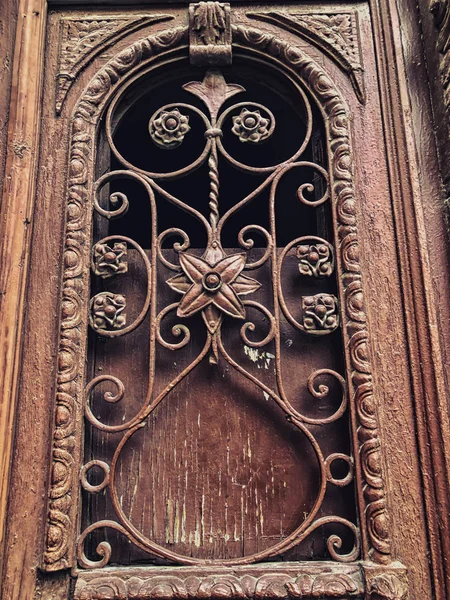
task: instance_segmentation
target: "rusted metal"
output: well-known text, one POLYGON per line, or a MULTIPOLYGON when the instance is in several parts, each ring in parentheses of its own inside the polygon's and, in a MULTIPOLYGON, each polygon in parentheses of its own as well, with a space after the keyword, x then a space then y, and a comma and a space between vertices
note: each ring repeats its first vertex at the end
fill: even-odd
MULTIPOLYGON (((176 274, 166 281, 168 287, 182 295, 181 300, 164 307, 155 318, 150 340, 152 361, 155 354, 155 341, 167 349, 177 351, 189 344, 193 334, 186 323, 174 325, 171 332, 182 339, 176 343, 166 342, 161 333, 161 323, 168 313, 176 311, 178 317, 188 320, 197 313, 201 313, 206 329, 206 340, 202 350, 157 396, 153 395, 154 367, 150 366, 148 391, 141 409, 132 419, 120 424, 105 424, 94 416, 90 407, 90 398, 96 386, 109 380, 118 392, 103 395, 107 402, 117 402, 125 396, 124 384, 116 377, 105 375, 94 378, 86 387, 86 416, 91 425, 106 433, 124 432, 109 465, 90 462, 84 466, 82 484, 91 493, 107 488, 118 521, 102 520, 88 526, 79 538, 77 554, 80 567, 100 568, 107 564, 111 555, 111 546, 103 541, 96 550, 103 557, 98 562, 87 559, 84 550, 85 539, 95 530, 109 526, 120 532, 141 549, 174 562, 187 565, 208 564, 213 561, 180 554, 160 545, 148 537, 134 525, 122 507, 115 484, 117 465, 123 448, 146 423, 147 419, 172 390, 208 356, 212 366, 221 359, 275 402, 294 426, 305 436, 319 464, 320 476, 314 505, 294 531, 266 549, 240 558, 220 559, 222 565, 249 564, 275 556, 296 546, 320 526, 336 524, 346 527, 352 536, 354 544, 350 552, 338 553, 343 540, 335 533, 328 538, 327 548, 330 556, 341 563, 355 561, 360 553, 360 535, 355 523, 336 515, 318 517, 328 484, 344 487, 353 481, 353 458, 345 453, 333 453, 325 457, 309 425, 322 427, 341 418, 346 411, 348 402, 347 384, 341 375, 330 369, 319 369, 308 378, 307 387, 312 397, 322 400, 328 398, 329 388, 323 381, 331 378, 340 386, 342 397, 339 407, 326 417, 311 417, 296 410, 285 391, 282 375, 280 343, 281 314, 295 328, 306 334, 323 335, 335 330, 339 323, 337 298, 327 292, 304 297, 301 303, 303 310, 302 323, 295 319, 288 308, 282 292, 282 270, 285 257, 298 255, 301 276, 327 277, 333 272, 335 251, 329 242, 316 236, 303 236, 292 241, 279 253, 276 242, 275 201, 278 185, 284 174, 295 168, 305 168, 315 171, 325 184, 321 197, 310 198, 315 189, 313 183, 302 183, 297 192, 299 201, 313 208, 324 204, 330 197, 328 171, 315 162, 298 160, 308 146, 312 128, 312 112, 306 94, 300 92, 305 107, 306 135, 297 151, 287 160, 269 167, 252 167, 236 161, 226 151, 221 141, 224 128, 231 122, 232 131, 244 144, 261 143, 271 136, 276 126, 274 114, 260 103, 237 103, 220 113, 224 102, 233 95, 245 91, 241 86, 226 83, 220 71, 208 71, 203 81, 184 84, 184 89, 202 99, 208 114, 189 104, 165 105, 150 119, 149 132, 156 144, 168 150, 178 147, 190 132, 189 111, 199 116, 204 124, 206 145, 200 156, 185 168, 169 173, 157 174, 138 169, 124 159, 114 145, 111 126, 114 104, 110 107, 106 122, 107 137, 117 158, 130 171, 115 171, 103 176, 96 186, 97 192, 108 181, 124 176, 133 178, 145 187, 151 205, 152 219, 156 219, 155 192, 187 211, 204 225, 208 241, 201 257, 189 251, 191 243, 188 234, 179 228, 171 228, 156 236, 153 228, 152 259, 151 266, 142 249, 134 242, 120 236, 105 238, 95 245, 94 252, 101 245, 126 241, 138 250, 146 265, 151 296, 135 323, 121 330, 116 322, 98 332, 104 335, 124 335, 139 324, 151 304, 155 306, 156 288, 151 273, 157 270, 156 260, 176 274), (260 340, 249 339, 247 332, 256 330, 256 322, 248 321, 241 326, 241 340, 248 348, 261 348, 275 341, 276 386, 272 388, 235 360, 224 346, 221 328, 229 317, 244 319, 249 308, 256 310, 269 325, 269 332, 260 340), (270 185, 270 231, 256 224, 244 225, 237 238, 245 252, 231 254, 224 251, 221 241, 222 228, 232 216, 260 193, 270 185), (210 186, 208 221, 200 211, 164 190, 156 181, 176 178, 188 174, 207 161, 210 186), (221 216, 219 198, 219 158, 226 160, 234 166, 264 176, 264 182, 221 216), (240 298, 255 293, 261 286, 259 281, 243 273, 270 264, 274 301, 273 309, 255 300, 240 298), (247 253, 255 243, 247 236, 251 231, 259 233, 267 244, 262 256, 256 261, 248 260, 247 253), (90 489, 84 474, 95 465, 103 469, 105 476, 97 489, 90 489), (179 262, 173 264, 165 257, 161 244, 171 236, 182 240, 172 245, 179 262), (331 473, 331 466, 338 458, 348 465, 347 475, 336 479, 331 473)), ((98 213, 108 219, 124 214, 129 203, 126 196, 115 194, 121 205, 112 212, 102 208, 97 201, 94 206, 98 213)))

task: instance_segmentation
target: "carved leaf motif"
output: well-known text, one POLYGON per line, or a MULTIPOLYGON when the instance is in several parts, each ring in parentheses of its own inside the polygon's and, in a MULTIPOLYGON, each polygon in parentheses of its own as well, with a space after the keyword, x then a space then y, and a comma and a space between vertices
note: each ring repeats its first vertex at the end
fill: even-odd
POLYGON ((353 14, 347 13, 342 14, 320 15, 298 15, 295 17, 298 22, 322 35, 334 48, 342 54, 348 57, 349 61, 353 63, 359 64, 360 60, 354 21, 353 14))
POLYGON ((286 583, 286 588, 290 597, 294 598, 313 597, 344 597, 348 594, 357 593, 358 587, 354 581, 347 575, 333 573, 314 576, 308 574, 302 575, 293 582, 286 583))
POLYGON ((130 597, 139 600, 150 600, 155 597, 164 600, 185 600, 189 598, 198 598, 203 600, 234 599, 263 600, 269 598, 276 600, 288 600, 292 598, 347 598, 351 596, 360 596, 362 589, 359 572, 351 573, 329 573, 323 574, 309 573, 298 576, 287 572, 268 573, 256 577, 248 575, 240 576, 231 573, 217 574, 188 575, 187 577, 152 575, 122 579, 113 575, 96 577, 86 582, 80 575, 75 592, 75 600, 125 600, 130 597))
POLYGON ((370 600, 406 600, 408 593, 407 587, 405 584, 400 578, 393 574, 380 574, 374 578, 371 584, 370 595, 370 600))
POLYGON ((223 6, 217 2, 207 1, 209 2, 201 2, 196 6, 194 14, 194 28, 198 33, 204 44, 214 44, 221 39, 223 31, 225 30, 226 22, 223 6))

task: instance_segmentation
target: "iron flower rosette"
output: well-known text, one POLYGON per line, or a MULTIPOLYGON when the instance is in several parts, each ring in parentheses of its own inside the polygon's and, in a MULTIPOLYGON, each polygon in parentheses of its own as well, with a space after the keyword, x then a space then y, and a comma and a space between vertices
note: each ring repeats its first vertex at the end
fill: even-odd
POLYGON ((170 149, 178 147, 183 141, 185 136, 190 131, 189 121, 189 117, 181 114, 177 108, 170 110, 162 110, 153 115, 149 122, 149 131, 153 141, 161 148, 170 149))
POLYGON ((245 108, 243 108, 239 115, 233 117, 233 124, 232 131, 239 139, 242 143, 249 142, 257 144, 267 139, 271 135, 270 128, 270 119, 263 117, 259 110, 251 111, 245 108))
POLYGON ((246 255, 242 253, 225 256, 213 265, 201 258, 185 253, 180 255, 180 263, 183 273, 175 276, 168 280, 167 284, 174 290, 183 295, 177 310, 177 316, 188 318, 201 310, 209 331, 213 334, 220 322, 219 314, 223 313, 235 318, 241 319, 245 318, 245 308, 239 296, 253 293, 261 287, 260 283, 254 279, 241 274, 246 262, 246 255))

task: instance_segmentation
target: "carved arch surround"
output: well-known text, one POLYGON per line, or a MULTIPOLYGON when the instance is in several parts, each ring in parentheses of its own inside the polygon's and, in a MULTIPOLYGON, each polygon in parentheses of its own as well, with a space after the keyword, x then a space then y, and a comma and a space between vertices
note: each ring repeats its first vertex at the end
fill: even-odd
MULTIPOLYGON (((179 27, 137 41, 106 64, 91 81, 74 109, 71 127, 66 221, 59 343, 59 355, 48 518, 43 564, 44 570, 53 571, 74 566, 74 548, 77 531, 79 479, 84 393, 84 358, 86 349, 87 313, 89 289, 89 250, 96 130, 106 104, 125 79, 165 52, 182 49, 187 46, 188 32, 187 27, 179 27)), ((338 266, 342 324, 350 398, 361 525, 363 559, 384 565, 391 561, 391 553, 378 425, 371 367, 367 322, 364 306, 361 268, 358 255, 358 236, 348 107, 326 72, 300 49, 277 37, 246 26, 232 26, 233 45, 268 55, 299 78, 318 104, 324 118, 327 135, 330 171, 332 182, 332 201, 338 266)))

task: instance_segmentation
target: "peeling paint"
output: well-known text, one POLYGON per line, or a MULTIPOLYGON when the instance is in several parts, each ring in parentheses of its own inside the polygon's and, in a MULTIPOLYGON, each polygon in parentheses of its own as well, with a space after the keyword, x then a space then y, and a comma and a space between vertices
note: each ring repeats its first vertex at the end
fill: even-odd
POLYGON ((250 360, 256 364, 258 369, 264 369, 269 370, 271 362, 275 357, 271 352, 261 351, 257 348, 252 348, 244 344, 244 353, 248 356, 250 360))

